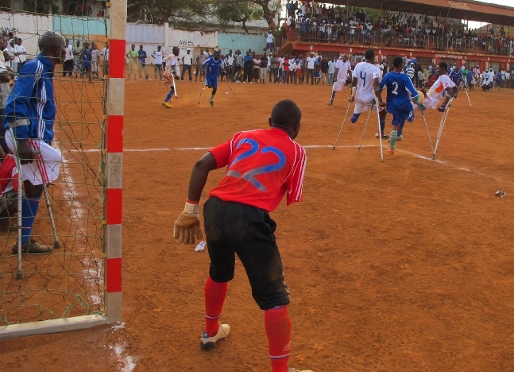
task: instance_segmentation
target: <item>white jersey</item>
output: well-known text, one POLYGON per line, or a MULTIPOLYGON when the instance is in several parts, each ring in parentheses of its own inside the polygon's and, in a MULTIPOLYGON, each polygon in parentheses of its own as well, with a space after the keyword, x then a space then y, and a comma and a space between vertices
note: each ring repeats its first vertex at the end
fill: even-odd
POLYGON ((374 65, 370 63, 365 62, 361 62, 356 65, 353 75, 353 77, 357 79, 356 92, 355 99, 362 102, 367 103, 371 102, 374 97, 373 91, 374 79, 380 78, 380 69, 374 65))
POLYGON ((179 57, 174 55, 175 54, 171 54, 167 56, 165 60, 166 60, 166 65, 168 68, 175 67, 178 65, 179 65, 179 57))
POLYGON ((152 54, 155 60, 155 64, 158 65, 162 65, 163 57, 164 57, 164 53, 161 51, 154 51, 152 54))
POLYGON ((179 63, 180 65, 179 58, 180 57, 173 55, 175 54, 171 54, 167 56, 165 60, 166 64, 166 70, 170 71, 171 73, 174 69, 175 71, 175 75, 179 76, 180 74, 180 70, 179 63))
POLYGON ((73 50, 73 48, 71 44, 68 44, 65 49, 65 61, 72 60, 74 59, 73 50))
POLYGON ((428 108, 436 108, 438 104, 444 96, 447 88, 452 88, 456 86, 454 82, 450 79, 448 75, 440 75, 439 77, 427 93, 425 100, 423 101, 423 105, 428 108))
POLYGON ((351 69, 351 65, 349 61, 343 62, 343 60, 342 59, 338 59, 336 63, 336 67, 338 72, 337 75, 337 81, 340 82, 346 82, 348 74, 348 73, 351 69))

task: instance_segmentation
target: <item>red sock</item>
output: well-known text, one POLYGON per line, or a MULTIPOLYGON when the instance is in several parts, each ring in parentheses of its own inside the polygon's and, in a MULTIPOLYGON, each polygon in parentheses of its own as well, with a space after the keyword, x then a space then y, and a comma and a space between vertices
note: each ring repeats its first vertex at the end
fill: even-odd
POLYGON ((282 306, 280 307, 266 310, 264 314, 265 329, 267 334, 269 346, 269 351, 272 367, 272 372, 288 372, 288 363, 290 352, 291 324, 288 314, 287 306, 282 306))
POLYGON ((217 334, 219 327, 219 323, 218 321, 221 314, 228 287, 228 282, 215 282, 209 276, 204 287, 206 316, 206 322, 205 331, 208 333, 209 337, 215 336, 217 334))

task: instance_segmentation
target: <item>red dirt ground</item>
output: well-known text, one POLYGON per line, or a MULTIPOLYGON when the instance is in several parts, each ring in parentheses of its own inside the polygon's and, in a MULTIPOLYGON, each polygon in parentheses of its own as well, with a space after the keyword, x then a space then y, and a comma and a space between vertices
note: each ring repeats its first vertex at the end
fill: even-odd
MULTIPOLYGON (((229 372, 270 370, 262 313, 253 301, 246 275, 238 261, 235 278, 230 284, 221 321, 229 323, 233 332, 210 352, 200 351, 199 338, 203 325, 203 287, 208 271, 208 252, 194 252, 194 247, 179 245, 172 238, 172 225, 182 209, 192 166, 206 149, 227 140, 236 131, 265 127, 273 104, 286 97, 295 100, 303 111, 302 128, 297 141, 309 148, 303 202, 286 208, 285 202, 271 215, 278 222, 277 237, 291 294, 290 314, 293 324, 291 366, 320 372, 367 371, 512 371, 514 367, 514 230, 512 225, 514 208, 513 121, 510 106, 514 98, 514 90, 489 93, 471 91, 472 109, 463 93, 454 102, 440 143, 437 161, 428 160, 432 154, 421 117, 406 126, 403 142, 398 142, 396 154, 380 162, 375 119, 372 115, 363 144, 373 146, 356 151, 367 115, 356 124, 345 123, 337 150, 331 150, 345 113, 349 91, 337 95, 334 107, 326 106, 330 91, 327 86, 232 84, 236 96, 222 83, 213 107, 208 106, 208 90, 203 92, 201 105, 197 104, 201 84, 178 82, 179 99, 172 99, 173 109, 166 109, 159 104, 167 92, 162 83, 131 81, 126 85, 124 180, 123 324, 73 332, 0 341, 1 371, 158 371, 229 372), (504 190, 505 198, 495 197, 496 190, 504 190)), ((440 113, 433 111, 426 114, 433 142, 436 138, 440 113)), ((212 173, 203 196, 222 178, 223 170, 212 173)))

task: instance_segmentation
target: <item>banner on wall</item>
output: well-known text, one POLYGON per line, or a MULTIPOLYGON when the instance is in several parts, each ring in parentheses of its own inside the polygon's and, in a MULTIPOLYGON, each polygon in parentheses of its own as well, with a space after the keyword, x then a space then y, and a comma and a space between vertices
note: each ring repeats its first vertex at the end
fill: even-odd
POLYGON ((172 46, 177 46, 180 48, 184 48, 191 47, 189 48, 202 47, 208 47, 209 49, 218 47, 218 32, 185 31, 168 28, 167 31, 169 34, 167 38, 167 45, 172 46))

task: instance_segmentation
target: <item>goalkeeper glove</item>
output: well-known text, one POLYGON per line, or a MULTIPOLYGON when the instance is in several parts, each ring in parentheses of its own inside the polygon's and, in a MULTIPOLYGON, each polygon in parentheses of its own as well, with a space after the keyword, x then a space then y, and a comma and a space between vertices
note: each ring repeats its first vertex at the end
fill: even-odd
POLYGON ((199 240, 203 238, 202 232, 200 227, 199 210, 199 203, 194 203, 186 202, 184 210, 180 215, 175 223, 174 228, 174 239, 178 239, 181 243, 186 244, 195 244, 195 238, 199 240))

